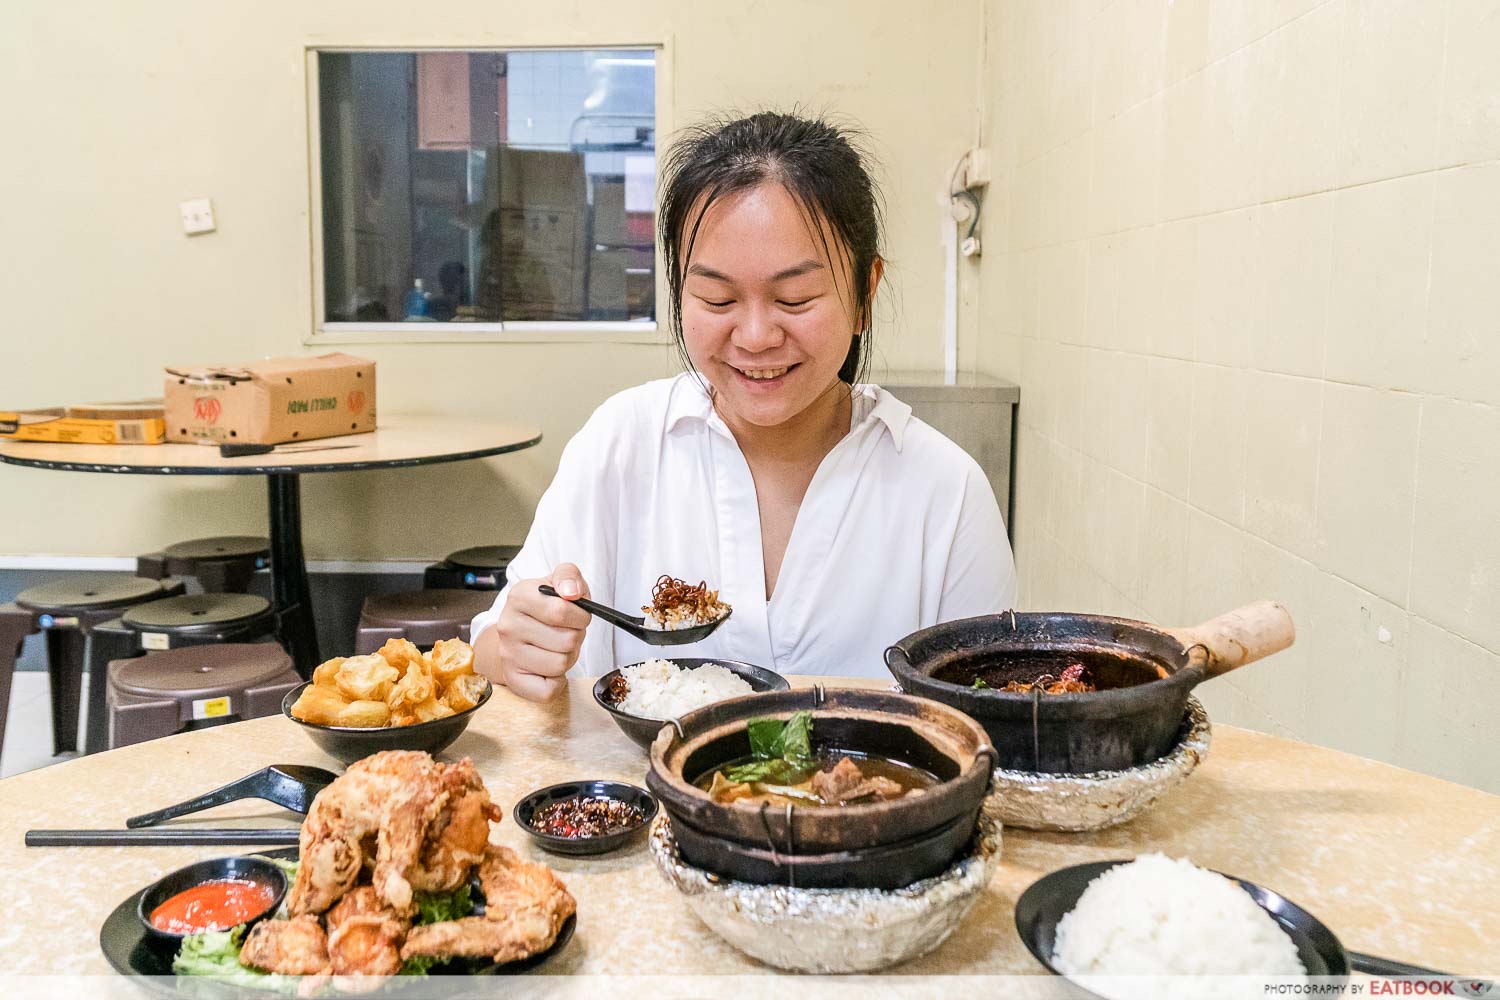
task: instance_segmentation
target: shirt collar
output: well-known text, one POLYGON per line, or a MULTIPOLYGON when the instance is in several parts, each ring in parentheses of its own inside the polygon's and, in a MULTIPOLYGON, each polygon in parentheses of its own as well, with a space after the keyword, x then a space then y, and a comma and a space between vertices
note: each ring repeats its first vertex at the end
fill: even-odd
MULTIPOLYGON (((851 433, 872 421, 878 421, 887 428, 898 453, 902 449, 905 431, 912 414, 911 407, 884 389, 872 384, 856 384, 854 388, 854 410, 851 433)), ((666 431, 670 434, 682 420, 698 420, 727 434, 728 429, 714 409, 704 383, 694 373, 684 373, 678 377, 672 388, 666 418, 666 431)))

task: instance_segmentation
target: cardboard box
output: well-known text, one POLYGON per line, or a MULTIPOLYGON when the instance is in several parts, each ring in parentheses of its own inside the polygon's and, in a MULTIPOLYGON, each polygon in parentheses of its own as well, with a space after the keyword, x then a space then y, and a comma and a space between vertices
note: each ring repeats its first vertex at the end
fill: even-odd
POLYGON ((489 204, 493 205, 480 237, 483 248, 477 303, 481 315, 491 320, 575 320, 583 318, 585 309, 588 223, 587 185, 581 153, 566 151, 530 150, 501 146, 489 155, 489 204))
POLYGON ((173 442, 275 444, 374 431, 376 424, 376 383, 374 362, 340 353, 326 355, 270 358, 243 365, 167 368, 165 383, 166 439, 173 442))
POLYGON ((590 258, 588 315, 591 320, 628 320, 651 316, 655 287, 653 250, 644 249, 616 248, 612 249, 596 248, 590 258))
POLYGON ((166 437, 161 401, 151 403, 113 404, 0 412, 0 435, 18 441, 57 443, 107 444, 161 444, 166 437))

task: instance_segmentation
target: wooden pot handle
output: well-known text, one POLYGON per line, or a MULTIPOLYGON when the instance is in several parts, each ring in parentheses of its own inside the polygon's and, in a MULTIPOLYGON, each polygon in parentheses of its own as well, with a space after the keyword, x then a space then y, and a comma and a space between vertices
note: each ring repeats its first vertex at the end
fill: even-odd
POLYGON ((1196 645, 1204 648, 1207 653, 1205 668, 1206 677, 1212 678, 1290 647, 1295 642, 1295 626, 1285 606, 1276 601, 1262 600, 1221 615, 1196 627, 1165 630, 1188 649, 1196 645))

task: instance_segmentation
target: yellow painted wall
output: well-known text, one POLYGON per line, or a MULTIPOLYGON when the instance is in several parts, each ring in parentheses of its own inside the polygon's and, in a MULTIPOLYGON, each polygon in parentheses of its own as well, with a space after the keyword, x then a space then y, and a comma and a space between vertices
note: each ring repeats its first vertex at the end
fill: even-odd
POLYGON ((988 0, 985 129, 1002 165, 987 217, 981 281, 981 368, 1022 382, 1015 532, 1027 606, 1089 609, 1188 625, 1263 595, 1286 601, 1301 630, 1295 649, 1199 689, 1215 718, 1371 756, 1500 792, 1500 731, 1492 721, 1500 696, 1500 166, 1500 10, 1492 0, 1297 0, 1293 2, 1178 0, 988 0))
MULTIPOLYGON (((793 105, 831 109, 861 121, 873 134, 888 197, 892 290, 881 311, 880 359, 900 368, 939 366, 942 271, 938 195, 953 159, 972 142, 980 61, 981 0, 944 0, 945 17, 911 18, 907 3, 773 1, 751 5, 677 2, 450 2, 437 7, 393 1, 100 4, 63 0, 13 10, 0 43, 0 86, 8 95, 0 187, 6 208, 0 299, 6 302, 0 373, 0 405, 19 407, 158 392, 162 365, 301 352, 311 321, 306 46, 505 46, 666 44, 664 127, 715 109, 793 105), (214 198, 219 231, 190 239, 181 233, 177 202, 202 195, 214 198)), ((541 425, 546 443, 524 454, 425 470, 305 477, 306 545, 312 559, 423 559, 474 543, 520 540, 566 440, 609 393, 676 370, 671 350, 658 344, 569 343, 565 334, 558 343, 344 347, 378 361, 381 410, 511 418, 541 425)), ((264 487, 256 480, 113 478, 0 467, 0 554, 128 555, 198 534, 264 531, 264 487)))

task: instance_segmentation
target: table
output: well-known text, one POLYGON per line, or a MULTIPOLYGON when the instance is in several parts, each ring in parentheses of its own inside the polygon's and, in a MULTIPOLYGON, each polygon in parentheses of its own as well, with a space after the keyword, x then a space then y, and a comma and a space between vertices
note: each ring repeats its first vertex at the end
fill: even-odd
MULTIPOLYGON (((1460 974, 1493 971, 1500 920, 1500 797, 1350 755, 1227 726, 1217 726, 1207 762, 1149 812, 1124 826, 1090 835, 1006 831, 1001 869, 954 936, 935 952, 892 971, 897 974, 1042 974, 1014 932, 1015 899, 1036 877, 1069 864, 1159 850, 1262 883, 1316 913, 1349 948, 1460 974)), ((11 973, 107 973, 96 939, 105 915, 130 893, 176 867, 233 851, 211 847, 26 849, 21 844, 26 827, 118 827, 127 816, 189 797, 273 762, 297 762, 339 768, 287 720, 275 717, 185 734, 75 760, 0 781, 0 870, 6 874, 7 918, 0 922, 0 950, 11 973), (89 891, 58 891, 87 879, 89 891)), ((509 810, 527 791, 578 777, 643 781, 646 755, 621 734, 579 678, 551 705, 530 704, 501 688, 445 756, 470 755, 506 816, 491 837, 554 867, 579 901, 578 936, 542 969, 553 974, 620 975, 766 974, 774 971, 742 955, 701 925, 657 873, 644 846, 595 860, 544 856, 515 826, 509 810)), ((194 821, 206 825, 291 825, 295 816, 263 803, 235 803, 194 821)), ((884 687, 883 682, 794 678, 792 683, 884 687)))
POLYGON ((476 459, 526 449, 541 442, 541 430, 522 424, 434 417, 384 416, 375 432, 294 443, 295 447, 324 449, 222 459, 217 448, 190 443, 147 446, 31 443, 0 440, 0 462, 25 467, 98 473, 172 475, 259 475, 267 478, 273 596, 279 637, 304 678, 321 661, 313 619, 302 538, 299 478, 302 474, 396 468, 476 459))

